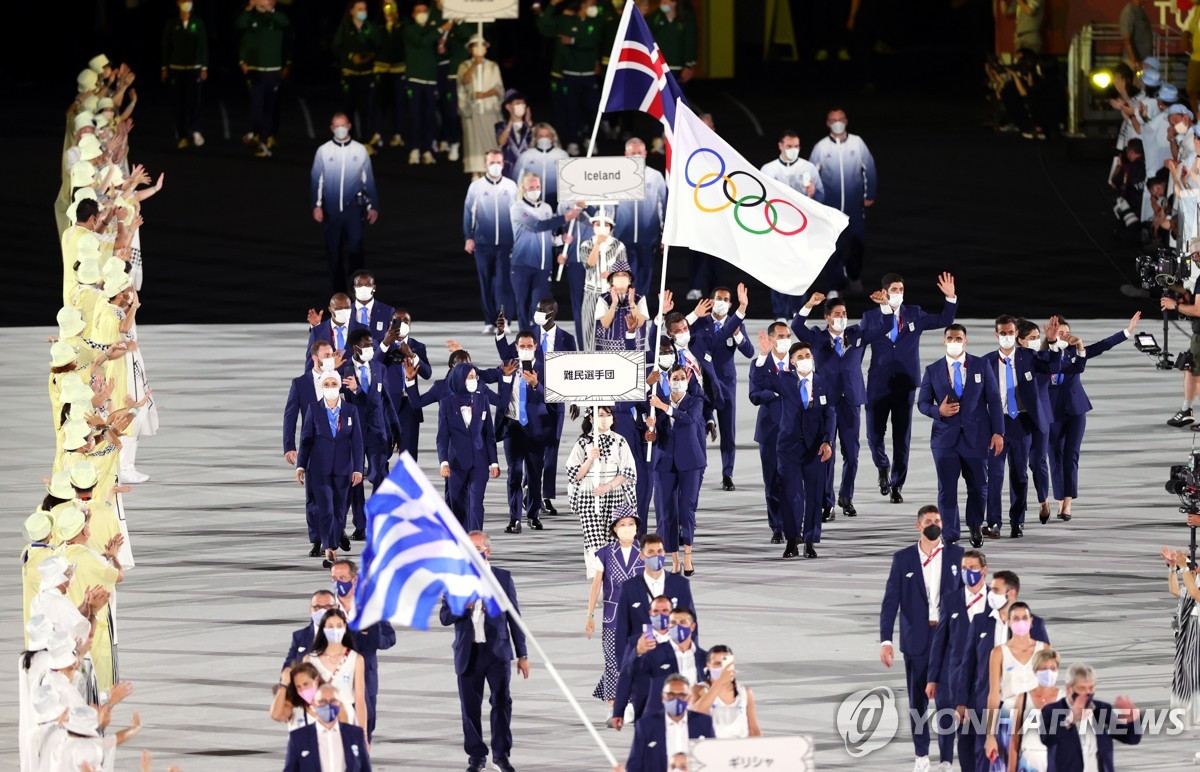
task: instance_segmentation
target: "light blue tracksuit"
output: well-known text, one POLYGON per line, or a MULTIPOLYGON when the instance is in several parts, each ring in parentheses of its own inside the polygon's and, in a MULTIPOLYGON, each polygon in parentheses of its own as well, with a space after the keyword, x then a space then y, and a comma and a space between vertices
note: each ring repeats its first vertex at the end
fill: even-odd
POLYGON ((474 255, 481 292, 481 307, 485 324, 492 324, 496 319, 501 305, 507 313, 516 308, 512 287, 510 258, 513 242, 511 209, 519 194, 516 184, 504 176, 495 181, 485 175, 470 184, 464 204, 463 217, 464 240, 474 240, 474 255))
POLYGON ((551 271, 556 264, 557 255, 554 244, 553 230, 566 224, 565 217, 554 214, 550 206, 543 201, 533 205, 525 198, 513 203, 510 208, 511 227, 514 238, 511 259, 511 275, 517 315, 521 329, 533 329, 532 317, 538 302, 543 298, 551 295, 550 281, 551 271))

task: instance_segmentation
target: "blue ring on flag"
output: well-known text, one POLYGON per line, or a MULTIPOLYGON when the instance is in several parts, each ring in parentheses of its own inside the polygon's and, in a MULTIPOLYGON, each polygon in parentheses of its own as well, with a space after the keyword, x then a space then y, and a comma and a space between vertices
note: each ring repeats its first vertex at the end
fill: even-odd
POLYGON ((692 152, 685 163, 685 182, 694 188, 700 188, 707 187, 714 184, 724 177, 726 168, 725 162, 722 156, 713 149, 700 147, 692 152), (721 166, 720 171, 712 180, 706 183, 697 185, 690 177, 688 170, 691 162, 698 153, 709 153, 716 157, 721 166))

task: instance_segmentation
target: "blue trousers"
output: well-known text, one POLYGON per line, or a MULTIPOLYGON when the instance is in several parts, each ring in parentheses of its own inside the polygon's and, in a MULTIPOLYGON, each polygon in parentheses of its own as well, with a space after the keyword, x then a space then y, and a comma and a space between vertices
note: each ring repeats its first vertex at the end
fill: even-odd
POLYGON ((634 273, 634 286, 648 298, 657 297, 659 284, 653 282, 655 244, 640 245, 629 242, 623 242, 626 249, 626 254, 634 273))
POLYGON ((571 121, 564 135, 564 142, 582 142, 592 128, 598 101, 597 76, 593 75, 564 75, 562 82, 565 88, 566 110, 571 121))
POLYGON ((960 537, 960 521, 958 501, 958 485, 960 476, 966 481, 967 489, 966 519, 968 528, 977 528, 982 526, 984 520, 987 480, 987 459, 964 453, 957 448, 945 449, 934 448, 933 453, 938 483, 938 495, 937 502, 943 523, 944 538, 956 542, 960 537))
POLYGON ((821 539, 821 505, 824 500, 828 466, 832 462, 823 462, 814 454, 813 458, 798 463, 793 459, 780 458, 777 464, 777 472, 782 490, 780 514, 785 536, 789 539, 798 539, 807 543, 819 543, 821 539))
POLYGON ((906 389, 898 390, 893 389, 880 397, 868 400, 866 405, 867 439, 873 462, 879 470, 891 468, 889 485, 901 489, 906 481, 911 441, 911 425, 915 391, 906 389), (891 421, 893 454, 890 462, 884 444, 889 417, 891 421))
POLYGON ((423 152, 432 150, 434 146, 434 139, 437 126, 437 87, 433 84, 409 82, 407 93, 408 110, 410 123, 409 147, 423 152))
POLYGON ((1035 427, 1031 436, 1031 447, 1028 464, 1032 474, 1035 489, 1039 504, 1047 501, 1049 496, 1050 480, 1048 463, 1049 441, 1048 433, 1041 431, 1035 427))
POLYGON ((782 480, 777 467, 777 459, 774 441, 759 443, 760 461, 763 479, 768 522, 773 534, 783 532, 782 509, 782 480))
POLYGON ((910 708, 910 728, 913 741, 915 756, 920 757, 929 755, 929 722, 918 724, 915 716, 922 715, 928 710, 929 701, 925 693, 928 675, 929 656, 928 652, 919 655, 903 654, 907 689, 910 708))
POLYGON ((306 475, 305 486, 305 509, 308 538, 309 542, 322 541, 322 534, 319 527, 320 519, 316 511, 316 504, 315 497, 309 477, 306 475))
POLYGON ((1064 416, 1051 424, 1049 436, 1049 449, 1050 471, 1055 498, 1060 500, 1069 497, 1075 499, 1078 495, 1078 471, 1080 450, 1086 426, 1086 414, 1072 416, 1064 416))
POLYGON ((639 518, 639 536, 644 536, 647 530, 650 505, 654 490, 654 475, 649 463, 646 459, 646 446, 643 441, 629 445, 635 458, 635 466, 638 476, 635 484, 636 506, 639 518))
POLYGON ((310 475, 306 474, 306 480, 311 484, 314 498, 314 511, 317 516, 317 529, 325 549, 340 549, 340 539, 345 529, 346 517, 349 505, 350 475, 310 475))
POLYGON ((777 319, 782 319, 791 320, 803 304, 801 297, 782 293, 775 290, 771 290, 771 304, 773 317, 777 319))
POLYGON ((438 139, 450 143, 460 143, 462 139, 462 127, 461 118, 458 112, 457 91, 457 73, 450 70, 450 65, 448 61, 438 63, 437 69, 438 113, 440 121, 438 139))
POLYGON ((656 512, 656 532, 664 541, 664 548, 667 553, 678 553, 680 545, 691 546, 694 540, 696 510, 694 506, 702 478, 702 469, 681 471, 664 462, 656 472, 655 508, 656 512))
POLYGON ((323 233, 325 238, 327 259, 331 286, 335 293, 345 292, 349 275, 364 266, 365 259, 363 241, 362 209, 356 204, 351 204, 338 211, 337 202, 326 200, 324 207, 323 233), (346 253, 343 258, 343 247, 346 253))
POLYGON ((267 137, 274 136, 278 133, 280 116, 279 103, 279 94, 282 82, 281 72, 273 72, 253 71, 247 74, 247 82, 250 98, 250 105, 252 131, 265 141, 267 137))
POLYGON ((542 482, 542 494, 545 498, 554 499, 556 494, 559 447, 565 418, 563 404, 548 404, 547 408, 551 418, 555 423, 555 430, 553 436, 548 439, 544 446, 542 482))
POLYGON ((721 267, 723 261, 709 254, 693 249, 688 249, 689 289, 698 289, 706 295, 710 294, 713 288, 721 283, 722 272, 721 267))
POLYGON ((1026 414, 1019 414, 1016 419, 1005 416, 1004 450, 999 456, 987 455, 987 482, 988 491, 987 508, 987 521, 990 526, 1000 527, 1003 523, 1003 507, 1004 471, 1006 463, 1008 467, 1010 495, 1009 520, 1011 525, 1024 525, 1027 506, 1029 456, 1032 440, 1032 422, 1026 414))
POLYGON ((550 278, 551 270, 525 267, 512 267, 510 274, 512 287, 515 299, 515 310, 509 314, 510 319, 514 314, 519 321, 520 329, 533 329, 533 317, 537 304, 542 298, 551 296, 550 278))
POLYGON ((511 252, 511 246, 505 247, 476 242, 473 254, 480 288, 481 310, 485 324, 493 324, 497 318, 499 305, 502 303, 500 289, 501 279, 508 279, 509 273, 500 273, 500 255, 504 252, 511 252))
POLYGON ((366 451, 367 471, 364 477, 364 482, 350 488, 351 507, 354 529, 365 529, 366 522, 365 515, 365 489, 367 480, 371 483, 373 492, 379 487, 387 476, 389 469, 390 448, 384 447, 368 447, 366 451))
POLYGON ((507 480, 509 519, 514 522, 520 520, 523 511, 527 517, 537 516, 540 511, 542 502, 542 481, 544 457, 544 445, 530 436, 517 424, 510 423, 504 441, 505 456, 508 470, 507 480))
POLYGON ((489 467, 478 465, 466 471, 455 470, 451 465, 451 472, 447 482, 448 504, 455 515, 466 531, 482 530, 484 523, 484 508, 483 501, 486 484, 489 478, 489 467))
POLYGON ((728 402, 727 408, 716 411, 716 420, 719 432, 719 440, 722 468, 722 476, 733 477, 736 451, 736 417, 737 379, 735 374, 734 378, 724 383, 723 387, 726 391, 728 402))
POLYGON ((375 73, 361 75, 343 75, 342 84, 344 95, 344 111, 353 124, 360 140, 364 143, 368 142, 374 132, 375 106, 377 83, 375 73))
POLYGON ((421 423, 418 419, 418 415, 415 409, 409 407, 407 392, 401 399, 394 399, 394 403, 397 407, 398 417, 401 429, 400 446, 400 452, 408 452, 416 461, 418 454, 421 423))
POLYGON ((582 350, 584 340, 582 320, 582 310, 585 287, 586 269, 584 265, 572 258, 568 262, 564 268, 564 275, 568 283, 570 300, 575 329, 576 340, 582 350))
POLYGON ((495 658, 486 648, 486 644, 471 644, 475 650, 467 671, 457 676, 462 722, 464 734, 464 750, 472 761, 487 760, 489 749, 482 736, 482 705, 485 682, 490 691, 490 723, 491 751, 493 759, 507 759, 512 747, 511 723, 512 709, 510 690, 512 663, 495 658))
MULTIPOLYGON (((839 442, 841 447, 842 473, 840 485, 837 489, 837 497, 848 501, 853 499, 860 447, 860 435, 861 413, 860 406, 849 404, 847 400, 843 399, 836 404, 836 431, 831 447, 836 457, 839 442)), ((835 505, 835 480, 834 465, 831 460, 828 465, 825 506, 831 508, 835 505)))

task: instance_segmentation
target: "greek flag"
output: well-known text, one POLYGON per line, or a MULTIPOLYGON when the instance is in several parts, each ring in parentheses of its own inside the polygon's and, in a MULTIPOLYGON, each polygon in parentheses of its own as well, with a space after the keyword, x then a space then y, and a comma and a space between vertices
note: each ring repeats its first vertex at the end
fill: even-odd
POLYGON ((444 500, 408 453, 403 453, 394 469, 366 503, 367 537, 355 600, 355 615, 349 624, 356 631, 383 620, 404 626, 427 630, 429 620, 444 595, 453 613, 463 615, 467 604, 482 599, 489 616, 500 614, 503 592, 444 500))

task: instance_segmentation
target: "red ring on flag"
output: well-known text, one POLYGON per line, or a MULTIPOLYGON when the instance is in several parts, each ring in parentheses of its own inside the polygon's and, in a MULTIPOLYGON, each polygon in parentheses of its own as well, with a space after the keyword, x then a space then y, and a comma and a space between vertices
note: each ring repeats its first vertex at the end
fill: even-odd
POLYGON ((775 198, 767 201, 768 206, 764 207, 764 216, 771 230, 784 236, 794 236, 805 230, 808 224, 808 219, 804 213, 793 203, 784 199, 775 198), (777 226, 779 221, 778 215, 773 223, 771 220, 771 214, 774 210, 773 204, 777 203, 791 207, 799 214, 803 221, 800 227, 791 231, 782 231, 777 226))

